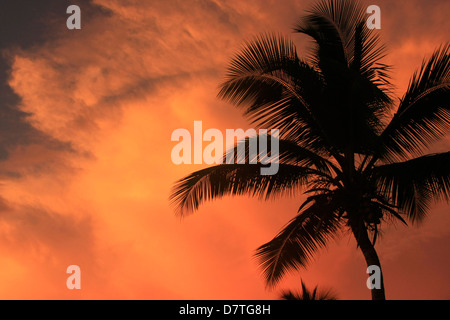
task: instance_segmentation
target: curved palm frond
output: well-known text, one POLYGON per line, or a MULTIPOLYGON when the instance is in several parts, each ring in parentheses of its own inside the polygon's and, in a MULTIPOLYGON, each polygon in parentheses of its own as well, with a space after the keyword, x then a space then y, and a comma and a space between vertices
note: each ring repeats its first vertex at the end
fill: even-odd
POLYGON ((428 155, 398 163, 393 163, 373 168, 374 177, 378 183, 381 193, 390 198, 397 208, 404 213, 413 222, 419 222, 424 218, 432 200, 444 200, 448 201, 450 198, 450 152, 428 155))
POLYGON ((297 188, 308 183, 308 179, 317 173, 313 169, 287 164, 279 164, 278 172, 274 175, 261 175, 260 170, 264 165, 260 164, 224 164, 211 167, 197 171, 178 181, 174 187, 170 198, 175 205, 180 215, 196 210, 202 202, 219 198, 228 195, 246 195, 258 197, 261 199, 268 199, 277 195, 293 193, 297 188))
POLYGON ((317 45, 311 57, 311 61, 316 65, 326 74, 333 73, 339 71, 338 65, 358 71, 368 79, 376 81, 380 84, 387 85, 389 77, 388 73, 389 67, 379 62, 386 54, 386 47, 381 43, 381 39, 378 33, 365 27, 366 14, 365 9, 360 2, 352 0, 344 0, 340 1, 321 1, 311 8, 306 16, 302 18, 294 29, 297 32, 305 34, 313 38, 317 45))
MULTIPOLYGON (((278 157, 280 163, 288 164, 306 167, 316 170, 331 180, 332 178, 332 170, 335 172, 340 172, 339 168, 328 159, 326 155, 322 155, 318 152, 313 151, 306 147, 300 146, 296 143, 290 140, 284 139, 278 139, 279 149, 279 153, 278 157)), ((224 156, 224 163, 229 154, 234 155, 235 160, 240 159, 244 160, 247 163, 256 163, 257 161, 261 161, 263 153, 266 158, 270 152, 259 147, 259 141, 266 138, 267 140, 266 147, 271 145, 270 135, 266 135, 266 137, 260 134, 250 137, 246 137, 245 140, 238 142, 235 147, 230 149, 224 156), (258 145, 257 152, 255 152, 250 149, 252 144, 254 149, 258 145)))
MULTIPOLYGON (((353 47, 352 58, 350 62, 350 68, 357 71, 365 78, 376 84, 378 88, 382 88, 384 92, 389 93, 391 92, 390 73, 391 67, 388 65, 380 62, 386 55, 386 46, 381 41, 381 36, 373 30, 367 28, 363 19, 356 27, 353 42, 353 47)), ((391 100, 386 96, 386 100, 391 100)))
POLYGON ((268 286, 274 286, 284 275, 289 270, 305 267, 315 252, 320 248, 325 246, 326 242, 334 236, 339 228, 340 223, 338 215, 335 213, 338 209, 336 203, 327 200, 327 195, 320 201, 316 200, 315 202, 290 221, 274 239, 258 248, 255 255, 260 261, 266 281, 268 286))
POLYGON ((383 160, 392 161, 403 159, 413 153, 420 153, 420 149, 428 146, 433 142, 442 137, 450 128, 450 43, 435 51, 428 61, 424 61, 420 70, 413 75, 408 88, 399 106, 396 114, 380 136, 381 143, 379 155, 383 160))
POLYGON ((356 24, 362 21, 361 8, 356 5, 353 1, 343 0, 345 1, 321 1, 315 5, 309 10, 309 14, 302 18, 294 30, 312 37, 317 43, 317 50, 312 57, 314 62, 326 73, 328 71, 327 64, 333 62, 348 66, 352 55, 352 36, 356 24))
POLYGON ((227 75, 227 79, 222 85, 218 96, 238 106, 245 106, 245 115, 259 127, 274 128, 279 128, 283 138, 301 142, 316 150, 323 149, 323 132, 318 122, 309 108, 312 102, 317 100, 324 85, 320 74, 313 68, 298 58, 295 46, 292 41, 278 35, 262 35, 251 42, 247 42, 246 46, 232 59, 227 75))

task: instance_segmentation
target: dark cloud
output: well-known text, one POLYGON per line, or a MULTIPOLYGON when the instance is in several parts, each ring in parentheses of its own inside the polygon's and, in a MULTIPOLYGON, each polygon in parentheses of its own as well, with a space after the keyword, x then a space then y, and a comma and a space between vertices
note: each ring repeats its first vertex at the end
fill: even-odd
POLYGON ((51 39, 56 39, 62 31, 67 35, 72 34, 66 28, 65 22, 68 16, 66 12, 67 7, 71 5, 78 5, 82 10, 82 21, 88 21, 99 14, 108 14, 107 10, 93 4, 91 0, 42 0, 38 1, 32 0, 3 0, 0 4, 0 48, 4 48, 12 46, 17 46, 26 49, 51 39), (58 30, 60 28, 60 32, 54 32, 58 30))
POLYGON ((36 46, 41 46, 46 42, 60 37, 62 33, 71 36, 64 24, 67 18, 66 9, 70 4, 78 4, 83 10, 82 19, 88 21, 98 14, 107 14, 107 11, 94 5, 88 0, 47 0, 43 1, 25 0, 3 0, 0 4, 0 104, 0 161, 7 159, 10 151, 18 145, 40 144, 52 150, 73 150, 69 143, 56 140, 32 126, 28 120, 30 115, 18 109, 20 99, 8 85, 11 69, 11 61, 8 50, 27 50, 36 46), (54 32, 59 28, 61 32, 54 32))

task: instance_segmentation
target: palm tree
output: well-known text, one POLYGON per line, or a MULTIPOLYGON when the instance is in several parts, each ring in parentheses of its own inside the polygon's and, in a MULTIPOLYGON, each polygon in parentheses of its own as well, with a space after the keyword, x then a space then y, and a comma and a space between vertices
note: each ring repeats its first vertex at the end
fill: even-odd
POLYGON ((284 300, 336 300, 336 296, 330 291, 329 290, 325 291, 319 291, 317 285, 311 292, 311 290, 307 288, 303 281, 301 281, 301 287, 302 289, 300 293, 296 293, 289 290, 281 292, 281 298, 284 300))
MULTIPOLYGON (((231 164, 221 164, 192 173, 176 183, 171 198, 181 215, 196 210, 202 202, 228 195, 249 195, 268 200, 284 194, 298 195, 302 190, 307 196, 296 216, 270 241, 257 249, 256 255, 259 259, 268 286, 274 286, 286 272, 306 267, 314 253, 342 230, 351 232, 368 265, 382 266, 374 247, 381 223, 397 220, 419 223, 426 215, 433 200, 449 200, 450 182, 450 152, 423 155, 423 150, 444 136, 450 128, 450 71, 449 44, 441 46, 414 74, 402 99, 394 100, 389 79, 390 67, 380 62, 386 53, 378 33, 365 27, 365 11, 358 2, 328 0, 317 3, 295 28, 296 32, 309 36, 313 41, 313 48, 303 59, 298 56, 294 42, 280 35, 264 34, 247 43, 231 61, 226 80, 221 86, 219 97, 243 109, 244 113, 257 128, 276 128, 280 129, 279 148, 279 169, 276 175, 260 175, 261 163, 231 164)), ((372 299, 386 299, 381 275, 381 289, 371 289, 372 299)), ((248 147, 248 139, 235 144, 244 144, 248 147)))

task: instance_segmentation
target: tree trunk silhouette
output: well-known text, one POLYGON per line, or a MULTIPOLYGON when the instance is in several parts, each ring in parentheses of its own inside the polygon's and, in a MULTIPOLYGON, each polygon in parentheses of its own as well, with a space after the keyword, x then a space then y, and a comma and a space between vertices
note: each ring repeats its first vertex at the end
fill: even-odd
POLYGON ((360 226, 352 226, 352 231, 356 239, 357 243, 361 250, 364 256, 367 266, 375 265, 379 267, 380 271, 380 289, 373 288, 371 291, 372 300, 385 300, 385 293, 384 284, 381 266, 378 256, 374 247, 368 236, 368 233, 362 221, 360 226))

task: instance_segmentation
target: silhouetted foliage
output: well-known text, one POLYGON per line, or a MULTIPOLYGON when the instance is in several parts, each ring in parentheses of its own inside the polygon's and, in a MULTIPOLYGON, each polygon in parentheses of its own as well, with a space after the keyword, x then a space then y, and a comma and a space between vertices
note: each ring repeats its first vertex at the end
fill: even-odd
MULTIPOLYGON (((315 45, 301 59, 293 42, 282 35, 264 34, 247 43, 231 61, 225 81, 221 86, 219 97, 239 107, 257 128, 280 128, 280 147, 279 172, 272 176, 260 176, 259 171, 261 164, 222 164, 198 171, 178 181, 171 197, 181 216, 194 210, 203 202, 224 196, 245 194, 263 199, 271 199, 280 195, 304 193, 308 196, 296 215, 272 240, 258 248, 256 255, 260 260, 268 286, 274 286, 288 271, 305 267, 313 255, 341 230, 350 230, 369 265, 381 265, 374 247, 382 221, 393 220, 419 222, 425 217, 433 200, 449 200, 450 180, 450 152, 423 155, 422 151, 450 131, 450 65, 449 44, 443 45, 428 58, 411 78, 408 89, 401 99, 393 99, 389 75, 390 67, 380 62, 387 52, 377 32, 365 27, 365 8, 355 1, 319 1, 299 22, 294 31, 310 37, 315 45)), ((384 287, 372 290, 372 299, 385 299, 384 287)))
POLYGON ((329 290, 323 291, 325 290, 319 290, 317 285, 312 291, 307 288, 303 281, 301 281, 301 292, 294 292, 290 290, 285 290, 281 292, 281 298, 284 300, 338 300, 335 294, 329 290))

